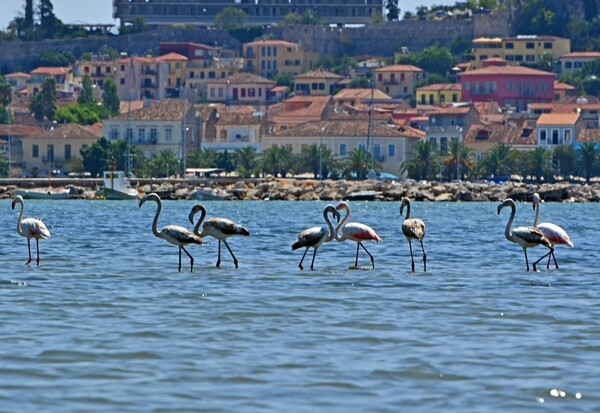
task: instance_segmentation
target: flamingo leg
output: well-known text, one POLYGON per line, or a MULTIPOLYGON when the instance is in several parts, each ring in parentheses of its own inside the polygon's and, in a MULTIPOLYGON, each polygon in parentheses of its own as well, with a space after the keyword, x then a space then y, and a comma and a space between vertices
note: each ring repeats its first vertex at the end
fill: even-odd
POLYGON ((413 255, 411 240, 409 239, 408 238, 410 252, 411 258, 411 264, 412 272, 416 271, 415 270, 415 267, 413 255))
MULTIPOLYGON (((527 271, 530 271, 529 267, 527 254, 526 249, 527 248, 523 248, 524 254, 525 254, 526 264, 527 271)), ((534 266, 534 272, 535 270, 535 264, 534 266)))
POLYGON ((317 249, 315 248, 314 250, 312 259, 311 264, 311 270, 314 270, 314 263, 316 255, 317 249))
POLYGON ((372 269, 374 269, 374 257, 373 257, 362 243, 357 244, 359 245, 366 251, 369 256, 371 260, 372 265, 372 269))
POLYGON ((544 255, 539 259, 533 263, 533 270, 536 271, 536 265, 543 259, 552 254, 553 254, 554 250, 553 248, 550 248, 550 251, 544 255))
POLYGON ((423 240, 418 241, 420 242, 423 254, 424 271, 425 273, 426 271, 426 255, 422 241, 423 240))
POLYGON ((236 270, 238 267, 238 261, 237 259, 230 248, 226 240, 223 241, 229 252, 233 259, 235 266, 236 270))
POLYGON ((186 249, 182 246, 180 248, 180 258, 181 256, 181 248, 185 252, 190 259, 190 263, 191 263, 190 267, 190 271, 194 271, 193 270, 194 259, 193 258, 186 249))
POLYGON ((358 260, 359 246, 361 245, 359 241, 357 244, 356 256, 355 263, 355 268, 358 268, 358 260))
POLYGON ((28 246, 29 256, 29 260, 24 264, 27 265, 31 262, 31 259, 32 261, 30 246, 30 240, 31 239, 27 238, 28 246))
POLYGON ((551 258, 555 259, 554 260, 556 270, 557 269, 559 268, 554 252, 549 256, 548 255, 547 268, 548 270, 549 268, 551 258))
POLYGON ((36 244, 37 260, 37 265, 38 267, 40 262, 39 249, 39 239, 36 238, 36 244))
POLYGON ((302 263, 306 255, 309 248, 310 247, 307 247, 298 266, 299 266, 299 267, 302 271, 303 269, 302 263))
POLYGON ((218 260, 216 264, 217 269, 218 268, 220 267, 221 259, 221 242, 219 239, 218 246, 218 260))

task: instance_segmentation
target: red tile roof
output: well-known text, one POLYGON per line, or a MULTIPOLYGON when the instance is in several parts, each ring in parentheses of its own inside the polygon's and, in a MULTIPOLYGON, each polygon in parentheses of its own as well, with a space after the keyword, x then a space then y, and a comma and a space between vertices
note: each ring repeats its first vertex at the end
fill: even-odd
POLYGON ((455 90, 459 91, 462 90, 462 85, 459 83, 446 83, 442 84, 432 84, 424 86, 417 88, 417 91, 434 91, 451 90, 455 90))
POLYGON ((334 97, 335 100, 350 99, 358 99, 356 98, 365 99, 371 99, 372 97, 375 99, 391 99, 391 97, 378 89, 364 88, 346 88, 338 92, 334 97))
POLYGON ((282 40, 259 40, 251 42, 242 44, 245 46, 266 45, 278 45, 287 46, 287 45, 291 46, 295 46, 298 44, 282 40))
POLYGON ((545 113, 541 114, 536 123, 538 125, 572 125, 576 124, 580 117, 580 113, 545 113))
POLYGON ((572 52, 561 55, 560 58, 587 58, 596 59, 600 58, 600 52, 592 51, 588 51, 586 52, 572 52))
POLYGON ((224 84, 269 84, 275 87, 276 82, 260 76, 249 73, 237 73, 232 75, 231 75, 226 78, 215 80, 209 83, 224 84))
POLYGON ((183 119, 183 102, 179 99, 162 99, 153 103, 149 106, 127 113, 118 115, 114 117, 110 120, 121 120, 144 121, 179 121, 183 119))
POLYGON ((383 72, 424 72, 422 69, 412 65, 398 64, 396 65, 386 66, 384 67, 375 69, 374 72, 378 72, 376 73, 383 72))
POLYGON ((17 72, 13 73, 5 75, 5 78, 23 78, 27 79, 31 77, 31 75, 26 73, 20 72, 17 72))
POLYGON ((516 75, 539 76, 554 76, 553 73, 530 68, 523 66, 490 66, 479 69, 471 70, 460 74, 461 77, 466 77, 474 75, 516 75))
POLYGON ((186 61, 189 59, 188 58, 180 54, 173 52, 163 55, 159 56, 157 60, 164 61, 186 61))
MULTIPOLYGON (((304 123, 293 127, 276 132, 272 136, 291 137, 313 137, 317 136, 336 137, 347 137, 366 136, 369 132, 369 122, 364 120, 327 120, 325 121, 316 121, 304 123)), ((371 132, 371 136, 378 137, 391 137, 419 139, 411 134, 406 134, 393 127, 386 126, 378 124, 374 124, 371 132)))
POLYGON ((58 76, 66 74, 71 72, 73 68, 69 67, 39 67, 30 72, 30 74, 46 74, 52 76, 58 76))
POLYGON ((318 78, 333 79, 337 79, 339 80, 344 79, 344 76, 339 75, 335 73, 323 70, 313 70, 315 71, 310 71, 302 74, 296 75, 294 78, 295 80, 300 79, 309 79, 318 78))

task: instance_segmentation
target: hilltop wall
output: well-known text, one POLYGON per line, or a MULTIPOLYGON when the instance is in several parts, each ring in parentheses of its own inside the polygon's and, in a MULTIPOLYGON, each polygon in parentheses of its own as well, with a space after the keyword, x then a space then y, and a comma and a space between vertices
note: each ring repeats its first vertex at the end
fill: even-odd
MULTIPOLYGON (((319 26, 296 26, 272 27, 265 29, 265 33, 275 38, 301 43, 306 47, 322 55, 340 56, 345 55, 369 55, 390 56, 403 45, 415 52, 436 43, 445 46, 458 36, 470 39, 482 36, 506 36, 511 34, 511 16, 505 12, 485 15, 476 15, 469 19, 449 19, 437 21, 420 20, 392 22, 355 28, 334 28, 319 26)), ((64 40, 46 40, 38 42, 8 41, 0 41, 0 72, 5 73, 30 69, 31 61, 44 51, 71 51, 76 57, 85 52, 95 52, 104 46, 140 55, 152 51, 157 52, 160 41, 187 41, 221 46, 241 50, 241 44, 226 31, 215 29, 187 29, 167 27, 139 34, 101 38, 70 39, 64 40)))

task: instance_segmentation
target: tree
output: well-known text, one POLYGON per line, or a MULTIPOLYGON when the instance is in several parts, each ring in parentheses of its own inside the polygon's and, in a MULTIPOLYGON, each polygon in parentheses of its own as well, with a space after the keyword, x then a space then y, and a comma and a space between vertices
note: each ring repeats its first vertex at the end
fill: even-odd
POLYGON ((291 88, 289 89, 293 89, 294 81, 294 79, 292 75, 288 73, 279 73, 273 77, 273 81, 275 81, 278 86, 287 86, 291 88))
POLYGON ((351 89, 354 88, 360 88, 358 89, 368 88, 372 85, 371 84, 370 80, 364 77, 353 77, 349 83, 347 87, 351 89))
POLYGON ((12 98, 12 94, 10 84, 5 80, 0 73, 0 124, 4 123, 8 123, 9 113, 7 108, 11 102, 12 98))
POLYGON ((455 179, 465 179, 465 176, 469 176, 475 170, 475 163, 473 160, 473 150, 463 142, 456 140, 451 140, 449 146, 450 152, 444 161, 444 168, 443 172, 448 180, 455 179), (457 174, 457 169, 458 171, 458 177, 457 174))
POLYGON ((229 173, 235 170, 235 162, 234 155, 231 154, 226 150, 217 153, 217 167, 224 170, 229 173))
POLYGON ((409 177, 417 180, 426 179, 433 179, 439 168, 438 156, 436 152, 435 147, 429 140, 420 140, 415 145, 412 159, 406 162, 403 167, 407 172, 409 177))
POLYGON ((57 109, 57 101, 55 80, 52 78, 46 78, 39 93, 31 99, 30 108, 33 113, 36 120, 42 121, 46 118, 48 121, 53 119, 57 109))
POLYGON ((149 176, 156 177, 168 177, 172 174, 177 172, 179 164, 179 160, 176 154, 172 150, 168 149, 163 149, 153 156, 153 157, 147 164, 147 171, 149 176))
POLYGON ((5 156, 4 152, 0 152, 0 176, 5 177, 9 175, 9 168, 8 161, 5 156))
POLYGON ((260 160, 259 159, 255 148, 250 146, 246 147, 243 147, 237 150, 235 154, 236 171, 241 177, 248 178, 254 175, 258 175, 260 170, 259 165, 260 160))
POLYGON ((42 39, 50 39, 60 36, 63 28, 63 23, 55 16, 52 3, 50 0, 39 0, 37 11, 39 19, 39 32, 42 39))
POLYGON ((577 157, 580 164, 580 168, 586 179, 586 182, 589 183, 595 172, 598 165, 599 159, 598 150, 596 146, 595 142, 583 142, 577 152, 577 157))
POLYGON ((387 11, 387 15, 386 16, 388 21, 395 21, 399 20, 401 10, 400 9, 398 4, 398 0, 386 0, 385 7, 387 11))
POLYGON ((89 75, 86 73, 82 79, 82 86, 81 91, 78 97, 77 102, 80 104, 84 104, 95 103, 96 101, 93 90, 93 84, 91 79, 89 75))
POLYGON ((380 168, 379 163, 372 163, 372 154, 367 152, 361 148, 356 148, 347 153, 345 161, 345 166, 344 175, 358 179, 366 179, 368 173, 371 169, 371 164, 376 169, 380 168))
POLYGON ((247 20, 248 16, 242 9, 233 6, 229 6, 224 8, 221 12, 216 15, 215 20, 215 24, 218 28, 226 30, 242 28, 247 20))
POLYGON ((410 64, 418 67, 429 73, 437 73, 445 76, 455 65, 457 63, 448 48, 433 45, 426 48, 420 52, 413 52, 399 57, 398 62, 400 64, 410 64))
POLYGON ((264 170, 276 177, 279 176, 284 177, 291 171, 295 162, 295 158, 290 147, 281 146, 283 147, 271 146, 263 152, 262 161, 264 170))
POLYGON ((542 180, 549 180, 552 176, 549 166, 551 163, 552 156, 551 152, 543 148, 539 147, 530 152, 526 152, 523 157, 524 165, 523 171, 525 175, 531 176, 535 177, 538 183, 542 183, 542 180))
POLYGON ((481 174, 486 177, 497 176, 509 176, 515 171, 516 153, 508 144, 498 143, 491 149, 485 153, 478 165, 481 174))
POLYGON ((318 144, 310 144, 302 150, 299 160, 299 169, 302 171, 307 171, 313 174, 314 178, 320 177, 318 176, 322 166, 323 179, 329 177, 330 173, 335 171, 337 167, 337 162, 330 148, 326 147, 325 145, 321 146, 321 151, 318 144))
POLYGON ((126 35, 145 32, 147 29, 147 25, 145 21, 142 17, 133 17, 131 21, 121 25, 119 29, 119 35, 126 35))
POLYGON ((112 169, 113 160, 112 151, 112 144, 105 138, 103 137, 91 145, 80 150, 83 161, 84 168, 92 174, 92 176, 96 176, 102 173, 103 171, 112 169))
POLYGON ((575 173, 576 155, 574 150, 573 145, 559 145, 554 148, 552 155, 553 165, 555 170, 563 177, 567 177, 575 173))
POLYGON ((214 149, 207 148, 200 148, 194 150, 188 157, 188 164, 193 168, 217 168, 218 155, 214 149))
POLYGON ((109 112, 113 116, 114 116, 120 113, 120 100, 118 94, 117 88, 115 82, 111 78, 107 78, 104 82, 102 87, 103 91, 102 97, 104 106, 109 112))

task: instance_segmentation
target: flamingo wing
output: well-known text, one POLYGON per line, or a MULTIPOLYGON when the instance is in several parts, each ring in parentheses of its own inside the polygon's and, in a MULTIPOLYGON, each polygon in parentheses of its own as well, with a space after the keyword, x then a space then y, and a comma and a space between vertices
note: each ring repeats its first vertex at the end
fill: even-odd
POLYGON ((371 240, 378 242, 381 241, 381 237, 370 227, 364 224, 355 222, 350 222, 345 225, 342 229, 342 238, 356 241, 371 240))
POLYGON ((551 223, 542 223, 537 226, 542 232, 547 239, 553 244, 562 244, 567 245, 570 247, 575 247, 569 236, 565 230, 559 226, 551 223))
POLYGON ((28 218, 21 221, 23 236, 30 238, 46 239, 50 237, 50 232, 46 226, 41 220, 33 218, 28 218))
POLYGON ((324 227, 312 227, 301 232, 298 236, 295 242, 292 246, 292 250, 304 247, 308 248, 309 247, 317 248, 323 244, 329 233, 328 229, 324 227))
POLYGON ((423 239, 425 235, 425 224, 422 220, 418 219, 405 219, 402 224, 402 230, 404 235, 408 238, 413 238, 419 240, 423 239))
POLYGON ((210 218, 204 223, 203 228, 205 230, 211 235, 216 232, 219 232, 226 237, 224 238, 234 235, 242 235, 249 236, 250 234, 248 230, 243 226, 232 221, 228 219, 222 218, 210 218))
POLYGON ((515 241, 522 246, 527 247, 532 247, 538 245, 543 245, 549 248, 551 247, 550 241, 544 237, 544 235, 541 230, 536 227, 517 227, 512 230, 512 235, 516 238, 515 241))
POLYGON ((168 225, 163 228, 160 233, 161 233, 162 237, 172 244, 180 246, 190 244, 203 244, 204 242, 200 236, 194 234, 191 230, 180 226, 174 225, 168 225))

